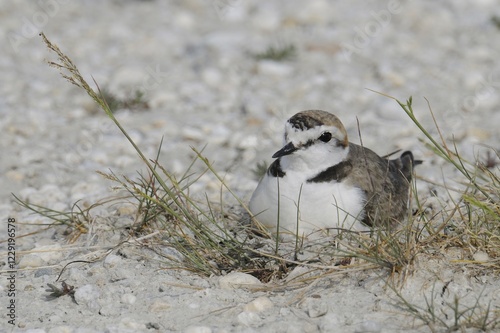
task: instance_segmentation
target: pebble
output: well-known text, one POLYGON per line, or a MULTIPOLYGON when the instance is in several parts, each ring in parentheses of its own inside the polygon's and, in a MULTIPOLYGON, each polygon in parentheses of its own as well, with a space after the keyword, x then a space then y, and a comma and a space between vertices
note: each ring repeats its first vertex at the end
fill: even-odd
POLYGON ((93 311, 98 311, 100 307, 97 301, 98 297, 99 299, 100 293, 99 289, 96 285, 88 284, 77 288, 74 295, 75 300, 78 304, 88 306, 86 307, 93 311))
POLYGON ((187 30, 194 28, 196 23, 196 19, 191 11, 180 11, 178 15, 175 16, 174 21, 175 25, 176 25, 183 28, 187 30))
POLYGON ((95 330, 91 328, 83 327, 78 327, 72 332, 75 333, 97 333, 102 332, 99 330, 95 330))
POLYGON ((148 102, 151 108, 155 109, 159 109, 169 105, 173 105, 178 104, 179 100, 179 96, 176 94, 170 91, 166 91, 160 90, 161 91, 156 91, 148 96, 149 98, 149 102, 148 102))
POLYGON ((125 205, 121 205, 117 210, 118 215, 123 216, 128 216, 136 213, 137 211, 137 207, 136 205, 128 204, 123 204, 125 205))
POLYGON ((242 311, 237 317, 238 321, 242 324, 248 327, 254 327, 258 326, 262 323, 262 319, 261 318, 257 313, 253 312, 242 311))
POLYGON ((260 7, 260 10, 252 15, 253 19, 253 23, 255 27, 260 29, 264 31, 272 31, 278 28, 282 19, 280 10, 279 12, 269 7, 273 6, 268 3, 268 4, 263 7, 260 7))
POLYGON ((196 309, 200 308, 200 304, 198 303, 189 303, 188 306, 190 309, 196 309))
POLYGON ((189 140, 198 141, 202 140, 205 136, 205 135, 199 128, 189 127, 185 126, 187 127, 184 127, 181 134, 184 139, 189 140))
POLYGON ((335 332, 340 331, 340 327, 342 326, 343 322, 342 318, 336 313, 332 311, 330 311, 323 316, 322 319, 320 326, 322 331, 325 332, 335 332))
POLYGON ((299 265, 297 265, 286 277, 286 281, 288 282, 292 281, 296 279, 300 279, 300 277, 304 276, 306 273, 310 271, 311 270, 307 267, 299 265))
POLYGON ((228 274, 219 278, 219 284, 220 288, 225 289, 253 288, 257 287, 262 285, 262 282, 255 277, 249 274, 240 272, 232 272, 228 274))
POLYGON ((129 304, 131 305, 135 303, 137 299, 137 297, 135 295, 128 293, 127 294, 123 294, 121 298, 121 302, 125 304, 129 304))
POLYGON ((171 306, 170 304, 160 300, 156 300, 148 307, 149 311, 154 312, 163 312, 168 310, 172 307, 171 306))
POLYGON ((267 297, 263 296, 255 299, 249 303, 245 304, 244 310, 248 312, 255 312, 257 313, 266 311, 272 309, 274 305, 273 302, 267 297))
POLYGON ((293 72, 293 67, 285 63, 269 60, 261 60, 258 64, 258 72, 261 74, 276 77, 282 78, 289 75, 293 72))
POLYGON ((214 68, 207 68, 202 71, 202 78, 206 84, 212 87, 217 87, 221 82, 223 77, 221 72, 218 70, 214 68))
POLYGON ((120 169, 127 169, 128 167, 129 166, 134 164, 135 162, 136 164, 137 159, 126 155, 122 155, 115 158, 113 162, 116 167, 120 169))
POLYGON ((367 320, 358 325, 355 329, 355 333, 378 333, 382 331, 382 326, 377 322, 371 320, 367 320))
POLYGON ((83 199, 86 200, 91 200, 89 199, 95 200, 101 197, 102 193, 106 191, 106 188, 99 184, 94 183, 90 183, 86 181, 81 181, 72 187, 70 191, 70 198, 71 202, 76 202, 83 199))
POLYGON ((56 327, 49 329, 48 333, 72 333, 75 331, 69 326, 59 326, 57 327, 56 327))
POLYGON ((111 92, 118 91, 125 89, 130 89, 130 87, 140 87, 147 76, 147 71, 146 66, 142 67, 138 66, 119 66, 111 79, 109 88, 111 92))
POLYGON ((478 262, 485 263, 483 262, 488 262, 490 259, 489 255, 485 252, 481 251, 477 251, 477 252, 473 254, 473 259, 478 262))
POLYGON ((190 326, 184 330, 184 333, 212 333, 213 331, 210 327, 206 326, 190 326))
POLYGON ((50 323, 55 323, 60 322, 62 318, 57 314, 55 314, 48 317, 48 321, 52 322, 50 323))
POLYGON ((50 276, 50 275, 54 274, 54 273, 53 269, 49 268, 43 268, 35 271, 34 277, 40 277, 48 275, 50 276))
POLYGON ((32 253, 30 254, 24 255, 20 260, 18 266, 18 268, 22 269, 25 268, 30 268, 40 267, 46 265, 46 263, 38 254, 34 254, 32 253))
POLYGON ((47 245, 36 246, 35 248, 31 250, 33 252, 37 255, 44 261, 49 264, 53 264, 58 263, 63 257, 64 252, 62 247, 60 244, 56 243, 55 244, 47 245))
POLYGON ((483 130, 485 129, 475 127, 471 127, 467 129, 466 133, 468 137, 471 137, 475 139, 479 142, 485 141, 491 138, 492 134, 487 131, 483 130))
POLYGON ((42 161, 46 158, 47 154, 47 152, 43 150, 34 150, 36 151, 28 150, 24 150, 19 153, 19 159, 18 161, 20 165, 27 165, 35 163, 38 163, 42 161))
POLYGON ((296 15, 299 20, 304 24, 316 24, 320 22, 324 24, 332 19, 332 14, 335 15, 334 13, 336 12, 333 7, 333 3, 325 0, 316 0, 314 1, 309 1, 303 5, 300 11, 297 11, 296 15))
POLYGON ((113 267, 118 266, 122 263, 123 263, 123 258, 120 256, 114 254, 111 254, 107 255, 104 261, 103 266, 108 269, 113 267))
POLYGON ((19 191, 20 198, 33 204, 36 204, 42 206, 51 206, 51 209, 55 203, 63 202, 67 202, 67 196, 65 192, 61 190, 60 186, 53 184, 47 184, 38 189, 31 187, 27 187, 19 191))
POLYGON ((301 308, 307 313, 310 318, 315 318, 323 316, 328 312, 328 304, 322 300, 317 298, 307 297, 302 303, 301 308))
POLYGON ((41 187, 39 191, 46 199, 49 202, 65 201, 66 197, 66 193, 62 190, 60 185, 55 184, 46 184, 41 187))
POLYGON ((122 330, 131 330, 135 332, 144 330, 145 329, 145 325, 144 324, 133 319, 128 317, 125 317, 120 320, 118 327, 120 329, 116 332, 122 332, 122 330))
POLYGON ((22 172, 18 170, 10 170, 6 172, 5 175, 8 179, 18 182, 22 181, 25 177, 25 174, 22 172))

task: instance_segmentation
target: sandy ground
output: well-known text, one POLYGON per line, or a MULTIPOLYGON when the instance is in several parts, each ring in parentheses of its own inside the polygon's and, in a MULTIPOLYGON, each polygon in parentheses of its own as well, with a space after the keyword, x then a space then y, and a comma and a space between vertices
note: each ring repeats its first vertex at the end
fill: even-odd
MULTIPOLYGON (((68 296, 47 300, 47 283, 54 284, 64 264, 74 260, 89 260, 103 255, 121 240, 120 228, 132 222, 130 205, 96 210, 92 233, 69 245, 62 226, 24 237, 48 221, 15 205, 11 193, 37 204, 68 211, 77 200, 84 206, 111 195, 113 184, 94 172, 111 170, 134 178, 144 168, 130 145, 83 91, 67 83, 45 61, 52 58, 37 34, 42 31, 72 58, 88 80, 94 79, 120 97, 141 90, 151 109, 144 111, 118 111, 117 117, 146 154, 153 158, 163 135, 161 163, 175 174, 182 174, 194 155, 190 148, 207 146, 204 153, 239 196, 247 201, 257 183, 252 170, 280 147, 283 122, 302 109, 325 109, 340 116, 353 142, 359 142, 357 120, 360 124, 363 144, 382 155, 398 149, 409 149, 426 162, 418 170, 419 177, 457 187, 458 175, 448 170, 424 145, 421 134, 394 101, 365 89, 383 92, 403 100, 413 95, 415 112, 424 125, 434 129, 424 96, 429 101, 446 139, 454 138, 463 156, 484 158, 486 144, 499 150, 500 99, 499 28, 491 18, 500 16, 497 0, 439 2, 429 1, 307 1, 262 2, 237 0, 213 1, 80 1, 45 0, 34 2, 0 2, 0 24, 3 44, 0 59, 1 170, 0 207, 2 239, 7 239, 9 218, 15 220, 16 265, 8 267, 7 240, 0 243, 2 267, 0 332, 349 332, 428 332, 432 329, 404 311, 387 282, 388 272, 380 269, 332 273, 329 277, 299 288, 273 288, 251 280, 246 288, 237 283, 239 276, 203 277, 183 271, 165 270, 161 260, 133 246, 125 246, 92 264, 76 263, 64 271, 62 279, 76 288, 75 302, 68 296), (288 45, 296 47, 296 58, 284 61, 258 60, 253 55, 288 45), (12 299, 15 303, 14 317, 7 317, 12 299), (13 287, 16 297, 8 296, 13 287)), ((456 297, 463 307, 479 304, 499 313, 500 285, 497 278, 453 259, 466 259, 458 249, 444 249, 432 259, 416 260, 401 290, 406 299, 416 305, 435 304, 437 315, 452 326, 454 301, 456 297)), ((220 187, 213 176, 205 176, 191 191, 217 201, 220 187)), ((447 192, 419 180, 421 196, 435 195, 446 205, 447 192)), ((436 324, 435 332, 447 331, 436 324)))

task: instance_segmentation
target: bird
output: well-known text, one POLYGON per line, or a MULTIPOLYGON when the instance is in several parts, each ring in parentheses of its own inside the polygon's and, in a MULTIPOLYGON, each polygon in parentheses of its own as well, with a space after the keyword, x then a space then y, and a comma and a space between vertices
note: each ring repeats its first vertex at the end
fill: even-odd
POLYGON ((392 159, 380 156, 372 150, 349 141, 346 129, 338 117, 326 111, 318 110, 305 110, 297 113, 286 121, 285 126, 283 147, 272 155, 273 161, 259 182, 249 201, 249 209, 255 219, 271 233, 284 235, 288 234, 305 237, 322 232, 349 230, 364 232, 380 226, 390 226, 403 221, 408 212, 410 184, 414 166, 422 162, 415 161, 411 151, 405 151, 398 158, 392 159))

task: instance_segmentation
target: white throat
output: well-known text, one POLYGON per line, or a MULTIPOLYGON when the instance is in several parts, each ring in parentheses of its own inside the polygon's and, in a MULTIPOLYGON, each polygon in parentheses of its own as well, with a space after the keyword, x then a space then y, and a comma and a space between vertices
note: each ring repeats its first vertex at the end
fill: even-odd
POLYGON ((346 159, 349 153, 349 147, 337 147, 321 143, 317 143, 308 147, 300 149, 289 155, 281 157, 280 164, 282 169, 287 175, 290 173, 296 173, 296 175, 303 179, 309 179, 328 168, 338 164, 346 159))

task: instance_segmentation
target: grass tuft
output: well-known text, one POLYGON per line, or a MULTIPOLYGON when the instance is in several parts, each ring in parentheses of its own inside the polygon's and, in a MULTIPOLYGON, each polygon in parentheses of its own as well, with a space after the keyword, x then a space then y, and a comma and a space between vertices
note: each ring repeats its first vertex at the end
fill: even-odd
MULTIPOLYGON (((244 203, 228 188, 222 177, 215 172, 208 159, 203 156, 202 151, 194 150, 196 157, 188 168, 183 176, 178 179, 157 162, 161 148, 161 142, 156 159, 148 159, 131 138, 115 117, 105 95, 96 83, 97 91, 93 90, 80 73, 70 58, 66 55, 42 33, 41 37, 49 49, 57 55, 58 62, 50 61, 48 64, 58 69, 63 77, 71 83, 85 90, 90 97, 99 105, 120 130, 136 151, 147 168, 147 175, 139 174, 139 180, 133 180, 126 177, 118 176, 113 172, 101 173, 104 177, 119 184, 121 188, 127 191, 131 197, 137 199, 138 207, 133 231, 137 236, 149 233, 155 236, 143 238, 147 241, 140 243, 166 259, 167 267, 177 269, 185 269, 204 275, 220 274, 237 269, 249 272, 254 275, 273 278, 275 270, 279 275, 282 270, 280 259, 273 256, 259 255, 257 250, 266 239, 257 240, 253 226, 237 224, 229 219, 222 209, 218 208, 209 201, 201 202, 190 196, 189 187, 204 174, 193 176, 191 170, 195 162, 201 161, 205 166, 220 182, 222 186, 230 192, 244 208, 244 203)), ((54 215, 58 222, 74 225, 76 220, 63 214, 66 219, 61 219, 59 215, 54 215)), ((35 207, 47 217, 52 216, 41 207, 35 207)), ((33 207, 19 200, 21 204, 28 208, 33 207)), ((265 230, 260 227, 260 234, 265 234, 265 230)))
POLYGON ((276 47, 270 46, 263 52, 252 55, 257 60, 264 60, 283 61, 294 60, 297 56, 297 50, 294 44, 288 44, 276 47))
POLYGON ((107 103, 111 111, 114 112, 121 109, 136 110, 145 110, 149 109, 149 105, 144 98, 144 94, 141 90, 137 90, 132 94, 128 95, 122 98, 119 97, 106 88, 105 88, 101 90, 102 97, 107 103))
POLYGON ((436 291, 434 285, 429 296, 424 295, 424 299, 425 305, 416 305, 406 299, 396 288, 392 288, 396 295, 395 306, 419 320, 430 328, 431 332, 437 332, 439 328, 445 328, 447 332, 464 331, 468 329, 477 329, 484 332, 488 332, 500 327, 500 317, 498 312, 491 308, 491 301, 485 305, 481 302, 483 293, 480 293, 472 302, 465 297, 461 298, 455 294, 450 302, 446 300, 436 301, 444 297, 443 292, 436 291))

